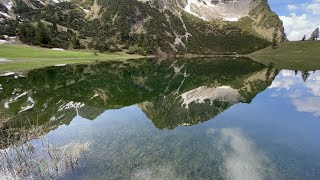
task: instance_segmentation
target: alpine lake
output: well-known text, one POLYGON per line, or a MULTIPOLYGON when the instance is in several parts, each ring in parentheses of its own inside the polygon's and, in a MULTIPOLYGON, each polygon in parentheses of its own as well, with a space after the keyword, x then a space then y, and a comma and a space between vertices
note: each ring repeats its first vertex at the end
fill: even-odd
POLYGON ((23 73, 3 74, 0 78, 0 179, 138 179, 164 179, 168 180, 185 179, 235 179, 239 180, 280 179, 305 179, 316 180, 320 178, 320 71, 294 71, 276 68, 271 65, 267 66, 246 58, 224 57, 198 58, 191 59, 179 58, 171 60, 141 59, 122 61, 111 61, 87 64, 55 66, 33 70, 23 73))

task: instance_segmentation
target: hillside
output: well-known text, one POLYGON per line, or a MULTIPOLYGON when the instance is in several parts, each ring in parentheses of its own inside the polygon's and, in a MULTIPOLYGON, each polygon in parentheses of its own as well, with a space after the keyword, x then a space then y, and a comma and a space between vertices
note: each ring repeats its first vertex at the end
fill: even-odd
POLYGON ((236 53, 245 54, 266 47, 273 41, 285 41, 286 39, 283 29, 282 21, 271 10, 266 0, 241 0, 231 1, 225 0, 207 1, 181 0, 177 1, 169 0, 77 0, 70 1, 45 0, 3 0, 0 4, 0 39, 5 39, 9 36, 18 36, 23 43, 48 47, 71 48, 78 49, 87 48, 102 51, 125 51, 129 53, 150 54, 183 54, 187 53, 200 54, 232 54, 236 53))
POLYGON ((301 41, 299 42, 288 42, 280 43, 277 48, 274 49, 270 47, 263 49, 248 55, 247 56, 256 61, 267 65, 271 63, 275 65, 279 69, 302 70, 309 71, 319 69, 320 67, 320 41, 301 41))

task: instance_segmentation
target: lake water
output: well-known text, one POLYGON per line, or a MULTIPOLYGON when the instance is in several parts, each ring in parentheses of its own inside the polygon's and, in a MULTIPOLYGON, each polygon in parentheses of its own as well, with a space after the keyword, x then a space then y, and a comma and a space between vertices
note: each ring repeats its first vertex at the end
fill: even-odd
POLYGON ((320 179, 320 71, 305 72, 275 69, 272 65, 266 66, 244 58, 223 58, 178 59, 170 61, 150 60, 134 60, 123 62, 106 62, 88 65, 71 65, 33 70, 22 75, 18 74, 0 77, 0 115, 4 123, 1 124, 0 179, 20 178, 65 179, 235 179, 243 180, 276 179, 320 179))

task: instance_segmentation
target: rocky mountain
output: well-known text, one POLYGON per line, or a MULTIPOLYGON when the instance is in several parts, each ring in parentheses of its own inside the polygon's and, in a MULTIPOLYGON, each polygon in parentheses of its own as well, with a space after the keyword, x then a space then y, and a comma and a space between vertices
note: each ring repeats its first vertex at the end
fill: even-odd
POLYGON ((50 47, 75 48, 88 48, 103 51, 117 51, 124 50, 129 53, 152 54, 183 54, 187 53, 202 54, 221 54, 248 53, 268 46, 273 41, 279 42, 286 40, 282 23, 278 16, 270 9, 267 0, 72 0, 68 1, 60 0, 0 0, 0 39, 9 36, 19 36, 21 41, 25 43, 50 47))

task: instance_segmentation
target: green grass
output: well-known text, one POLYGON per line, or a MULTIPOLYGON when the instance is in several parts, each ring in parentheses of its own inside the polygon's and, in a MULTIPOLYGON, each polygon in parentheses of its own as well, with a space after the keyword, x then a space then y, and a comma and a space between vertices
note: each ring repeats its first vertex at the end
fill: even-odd
POLYGON ((260 50, 246 56, 256 61, 267 65, 273 63, 277 69, 301 70, 305 70, 307 71, 320 69, 320 41, 303 41, 299 42, 289 42, 281 43, 275 50, 270 47, 260 50))
POLYGON ((96 55, 92 52, 76 51, 59 51, 43 48, 33 47, 21 45, 5 44, 0 44, 0 58, 2 58, 10 61, 0 62, 0 72, 9 71, 21 71, 60 64, 90 63, 98 61, 115 60, 125 60, 129 59, 142 58, 143 56, 136 55, 132 55, 121 53, 111 53, 107 54, 105 53, 96 55))

